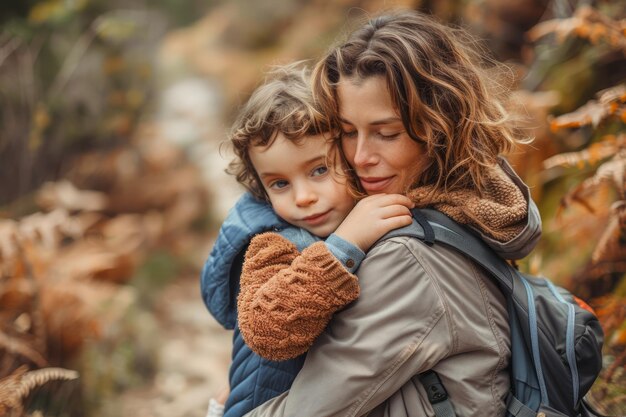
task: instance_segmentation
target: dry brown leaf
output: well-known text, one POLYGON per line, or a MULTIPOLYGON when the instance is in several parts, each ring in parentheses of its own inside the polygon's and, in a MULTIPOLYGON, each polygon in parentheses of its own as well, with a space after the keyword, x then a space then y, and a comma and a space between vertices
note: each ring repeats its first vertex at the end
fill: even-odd
POLYGON ((576 28, 584 25, 585 20, 578 16, 574 16, 568 19, 554 19, 545 21, 538 24, 529 30, 526 35, 531 42, 535 42, 551 33, 555 33, 559 42, 561 42, 573 32, 574 32, 576 28))
POLYGON ((579 152, 571 152, 559 154, 549 158, 543 162, 544 169, 550 169, 558 166, 569 167, 576 166, 581 168, 586 164, 593 165, 610 156, 614 156, 621 149, 626 147, 626 134, 621 134, 617 136, 611 135, 607 135, 599 141, 590 145, 589 147, 579 152))
POLYGON ((0 259, 8 260, 15 257, 19 251, 18 244, 18 238, 17 238, 19 231, 17 221, 10 219, 2 219, 0 222, 0 259))
POLYGON ((527 36, 532 43, 547 35, 553 33, 556 35, 558 41, 562 42, 568 37, 574 35, 581 38, 589 40, 591 43, 596 44, 602 41, 616 49, 620 49, 626 53, 626 18, 618 21, 612 19, 602 14, 598 11, 589 6, 582 6, 577 9, 571 18, 563 19, 554 19, 542 22, 538 24, 527 32, 527 36))
POLYGON ((58 262, 51 266, 51 275, 63 276, 65 279, 74 280, 82 280, 91 278, 100 272, 110 270, 115 268, 117 264, 117 255, 108 251, 101 246, 92 247, 91 243, 86 245, 76 245, 58 255, 58 262))
POLYGON ((606 105, 598 102, 596 100, 592 100, 587 103, 573 112, 549 119, 550 127, 553 132, 566 128, 579 128, 579 127, 591 124, 593 127, 597 127, 600 123, 602 121, 611 114, 610 108, 606 105))
POLYGON ((85 190, 78 190, 69 180, 64 180, 57 182, 49 182, 43 185, 41 189, 37 192, 36 199, 37 203, 46 210, 52 210, 60 208, 70 211, 99 211, 103 210, 107 207, 108 201, 106 194, 100 192, 85 190))
POLYGON ((164 224, 164 214, 155 210, 151 210, 143 216, 143 228, 148 242, 153 243, 157 242, 161 236, 165 233, 164 224))
POLYGON ((0 240, 3 252, 15 256, 19 250, 18 246, 24 246, 24 242, 28 242, 39 245, 48 250, 55 249, 59 246, 60 241, 63 236, 71 237, 75 239, 83 236, 86 231, 101 218, 101 215, 94 213, 88 213, 72 216, 64 209, 60 208, 48 213, 44 213, 38 212, 20 219, 18 222, 12 221, 5 221, 3 225, 0 223, 0 240))
POLYGON ((10 375, 1 379, 0 380, 0 415, 5 416, 20 416, 23 410, 22 397, 18 395, 22 376, 26 373, 28 369, 25 365, 17 369, 10 375))
POLYGON ((192 190, 200 193, 201 183, 198 171, 191 167, 183 167, 165 172, 151 173, 145 173, 135 178, 132 182, 120 183, 110 192, 110 210, 114 213, 143 213, 152 210, 165 210, 176 202, 176 198, 180 195, 192 190))
POLYGON ((138 214, 120 214, 101 225, 100 231, 106 246, 120 253, 126 253, 136 251, 147 243, 147 234, 144 230, 143 220, 143 216, 138 214))
POLYGON ((18 338, 8 335, 1 331, 0 332, 0 348, 11 354, 20 356, 40 367, 47 366, 48 363, 41 353, 36 350, 28 343, 18 338))
POLYGON ((626 199, 626 150, 621 150, 612 158, 600 166, 593 177, 587 179, 566 194, 562 199, 561 207, 559 211, 575 202, 587 207, 589 211, 593 213, 594 209, 587 202, 588 196, 594 192, 602 184, 610 184, 618 193, 621 199, 626 199))
POLYGON ((23 399, 35 388, 41 386, 50 381, 55 380, 74 380, 78 378, 80 374, 76 371, 55 367, 46 368, 29 371, 22 375, 22 377, 18 392, 23 399))
POLYGON ((626 100, 626 85, 619 84, 619 85, 601 91, 597 94, 598 100, 591 100, 581 107, 574 111, 557 117, 549 117, 550 129, 554 132, 566 128, 576 128, 590 124, 595 128, 605 119, 611 116, 623 117, 621 106, 626 100))
POLYGON ((607 335, 611 335, 616 330, 620 328, 626 320, 626 298, 613 295, 607 295, 594 300, 594 302, 597 306, 595 310, 604 330, 607 335))
POLYGON ((104 217, 101 213, 89 212, 81 212, 72 216, 67 223, 63 225, 62 231, 66 236, 75 240, 82 238, 91 231, 94 227, 96 225, 104 219, 104 217))
POLYGON ((67 212, 61 208, 50 213, 43 213, 39 212, 23 218, 19 222, 19 238, 22 242, 27 240, 34 243, 38 243, 46 249, 51 249, 56 247, 61 237, 60 229, 67 220, 68 216, 67 212))
POLYGON ((608 182, 612 184, 623 200, 625 199, 626 185, 626 150, 622 150, 610 160, 603 164, 598 168, 594 177, 590 179, 590 186, 592 187, 601 182, 608 182))
POLYGON ((619 85, 603 90, 597 93, 598 101, 604 104, 621 103, 626 102, 626 85, 619 85))
POLYGON ((32 371, 28 371, 26 367, 20 367, 10 375, 0 380, 0 415, 21 416, 23 409, 23 401, 35 387, 44 385, 47 382, 53 380, 73 380, 79 377, 78 372, 71 370, 60 368, 45 368, 32 371))
POLYGON ((187 230, 190 224, 194 219, 198 218, 202 211, 204 206, 201 197, 198 193, 189 192, 179 196, 175 203, 165 212, 164 224, 165 230, 171 233, 178 233, 182 230, 187 230))
POLYGON ((22 276, 23 277, 12 277, 9 279, 3 281, 0 287, 0 304, 2 307, 2 313, 29 311, 32 300, 36 290, 34 283, 22 276))
POLYGON ((97 285, 93 282, 88 283, 74 282, 68 280, 51 283, 47 285, 41 295, 41 307, 48 335, 48 344, 52 357, 70 358, 82 348, 86 340, 100 338, 102 324, 99 319, 99 310, 104 302, 112 297, 116 290, 115 286, 107 286, 97 285))
POLYGON ((140 155, 135 149, 119 147, 108 152, 102 152, 100 151, 84 154, 74 160, 71 168, 65 177, 78 187, 84 189, 97 190, 108 194, 116 184, 127 181, 131 181, 141 174, 142 167, 140 155))
POLYGON ((604 263, 603 264, 619 262, 626 260, 626 201, 619 201, 613 205, 611 212, 611 216, 607 227, 599 241, 592 255, 592 262, 596 264, 604 263))

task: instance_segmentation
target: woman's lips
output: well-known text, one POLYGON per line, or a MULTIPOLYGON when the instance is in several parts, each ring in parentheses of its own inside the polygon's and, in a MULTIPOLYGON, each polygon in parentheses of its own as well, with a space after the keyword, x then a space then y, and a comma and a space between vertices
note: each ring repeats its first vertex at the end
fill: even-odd
POLYGON ((389 177, 359 177, 361 184, 363 188, 366 192, 375 192, 384 190, 393 180, 396 176, 391 176, 389 177))
POLYGON ((302 221, 303 221, 309 225, 317 225, 323 223, 326 219, 331 210, 322 213, 316 214, 303 218, 302 221))

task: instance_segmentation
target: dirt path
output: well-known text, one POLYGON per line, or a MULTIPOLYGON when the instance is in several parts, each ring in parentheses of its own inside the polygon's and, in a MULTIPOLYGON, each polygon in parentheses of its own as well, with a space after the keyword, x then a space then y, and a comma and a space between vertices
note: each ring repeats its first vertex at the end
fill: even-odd
MULTIPOLYGON (((116 412, 103 412, 101 417, 204 417, 210 398, 227 385, 227 376, 232 343, 232 332, 227 331, 214 321, 201 300, 198 274, 180 277, 163 290, 154 313, 157 317, 159 362, 157 375, 152 383, 142 388, 125 392, 112 407, 116 412)), ((220 143, 225 138, 221 110, 221 98, 215 84, 179 67, 175 58, 163 53, 159 62, 160 72, 170 74, 172 66, 178 69, 173 76, 178 80, 159 93, 159 110, 155 117, 164 138, 183 149, 193 163, 199 168, 211 196, 211 209, 216 221, 223 218, 242 192, 233 177, 225 175, 224 171, 232 155, 220 148, 220 143)), ((212 246, 212 242, 203 242, 194 250, 199 269, 212 246)))
POLYGON ((215 322, 206 309, 200 297, 198 280, 198 276, 186 276, 178 279, 162 291, 157 304, 159 343, 160 341, 158 372, 152 384, 140 389, 128 391, 119 398, 119 403, 113 405, 123 417, 201 417, 205 416, 209 398, 227 383, 227 375, 230 358, 231 332, 225 330, 215 322))

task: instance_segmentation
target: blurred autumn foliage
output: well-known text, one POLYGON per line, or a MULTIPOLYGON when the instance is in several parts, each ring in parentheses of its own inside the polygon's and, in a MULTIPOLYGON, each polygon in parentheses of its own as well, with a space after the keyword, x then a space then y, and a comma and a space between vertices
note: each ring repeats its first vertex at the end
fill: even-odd
POLYGON ((182 151, 162 138, 156 126, 139 118, 148 110, 153 87, 153 56, 165 28, 163 15, 144 7, 146 2, 64 1, 4 2, 0 16, 0 123, 3 128, 0 137, 0 205, 0 385, 0 415, 21 416, 44 411, 46 415, 88 415, 111 396, 131 385, 139 377, 150 378, 156 365, 154 334, 150 334, 150 321, 141 316, 139 306, 145 298, 143 283, 127 285, 148 270, 153 287, 159 278, 165 282, 172 279, 173 268, 158 262, 149 267, 156 254, 165 253, 185 259, 183 240, 208 211, 206 189, 199 172, 182 151))
POLYGON ((626 17, 626 5, 616 2, 598 2, 596 6, 580 5, 569 14, 544 20, 525 33, 530 45, 522 54, 526 65, 520 91, 515 94, 510 107, 525 110, 526 120, 522 124, 535 139, 534 143, 510 157, 516 168, 522 172, 532 189, 544 221, 544 236, 540 246, 524 265, 530 272, 551 277, 587 301, 596 310, 605 331, 605 369, 589 395, 600 410, 610 415, 623 415, 626 410, 626 307, 626 17))
POLYGON ((0 178, 14 177, 15 181, 5 182, 0 190, 0 203, 8 203, 65 170, 64 163, 68 156, 94 146, 113 146, 130 137, 141 113, 149 100, 153 80, 151 51, 165 29, 162 16, 136 7, 143 2, 108 2, 100 0, 59 1, 55 0, 37 1, 10 0, 3 3, 0 18, 2 29, 0 33, 0 122, 3 128, 0 146, 0 178))
MULTIPOLYGON (((172 0, 109 2, 101 0, 17 0, 6 2, 0 15, 0 179, 0 348, 0 415, 32 415, 47 407, 47 415, 89 415, 98 404, 89 398, 112 395, 128 386, 133 376, 120 377, 120 368, 141 369, 148 378, 154 371, 155 346, 136 310, 148 291, 133 280, 159 254, 183 260, 190 245, 189 234, 198 229, 215 201, 211 201, 191 151, 164 138, 163 129, 152 121, 157 77, 154 61, 168 57, 167 72, 183 66, 194 76, 215 80, 224 105, 230 112, 256 84, 267 65, 299 59, 315 59, 354 18, 393 5, 422 9, 445 21, 469 27, 517 77, 508 106, 523 133, 535 139, 508 157, 530 186, 544 219, 544 236, 539 248, 519 266, 532 273, 546 275, 586 300, 597 311, 606 333, 604 369, 590 396, 599 409, 610 415, 626 415, 626 3, 615 1, 588 2, 523 0, 431 1, 287 0, 277 5, 273 0, 208 2, 202 10, 189 1, 184 8, 172 0), (188 26, 167 32, 169 15, 188 26), (95 365, 107 356, 115 365, 95 365), (70 396, 84 403, 70 405, 70 396)), ((174 277, 176 271, 158 263, 149 273, 150 286, 174 277)))
MULTIPOLYGON (((0 375, 9 378, 0 381, 0 405, 7 405, 16 396, 27 397, 30 390, 15 382, 16 372, 24 373, 23 364, 35 369, 76 364, 77 355, 87 346, 121 334, 113 329, 123 323, 141 295, 127 284, 150 253, 157 248, 164 248, 176 254, 182 238, 206 209, 206 193, 197 171, 183 160, 181 153, 166 143, 160 143, 145 127, 131 144, 107 150, 82 154, 64 180, 45 184, 36 192, 35 199, 42 211, 16 219, 0 219, 0 257, 2 261, 0 288, 0 348, 3 352, 0 375), (16 388, 9 389, 3 384, 12 384, 16 388)), ((141 332, 136 329, 125 337, 140 337, 141 332)), ((64 377, 62 373, 51 373, 50 378, 64 377)), ((134 358, 143 362, 150 358, 134 358)))

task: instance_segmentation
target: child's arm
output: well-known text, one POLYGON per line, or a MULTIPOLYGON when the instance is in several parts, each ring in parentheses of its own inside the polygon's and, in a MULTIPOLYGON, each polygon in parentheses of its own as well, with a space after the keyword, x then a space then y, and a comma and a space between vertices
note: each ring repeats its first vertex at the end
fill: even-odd
POLYGON ((253 238, 246 254, 246 259, 240 281, 241 289, 238 299, 238 308, 239 328, 244 339, 250 348, 261 356, 273 360, 284 360, 296 357, 307 351, 315 339, 323 330, 334 312, 356 298, 359 292, 358 282, 355 276, 347 271, 337 259, 328 250, 323 242, 314 243, 300 254, 294 244, 276 233, 264 233, 253 238))
POLYGON ((363 256, 344 259, 337 253, 345 253, 345 245, 351 246, 349 242, 357 243, 358 247, 346 252, 353 253, 368 249, 373 243, 390 230, 410 224, 411 220, 409 208, 412 204, 406 197, 398 195, 376 195, 362 200, 344 221, 338 230, 335 238, 331 235, 327 242, 331 248, 323 242, 318 242, 305 249, 299 254, 295 246, 288 240, 274 233, 266 233, 253 238, 247 253, 240 282, 241 290, 238 300, 239 327, 246 343, 258 354, 271 360, 283 360, 295 357, 307 351, 313 342, 325 328, 333 313, 357 298, 359 293, 357 278, 351 273, 358 268, 358 264, 363 256), (343 243, 340 248, 330 242, 343 243))

